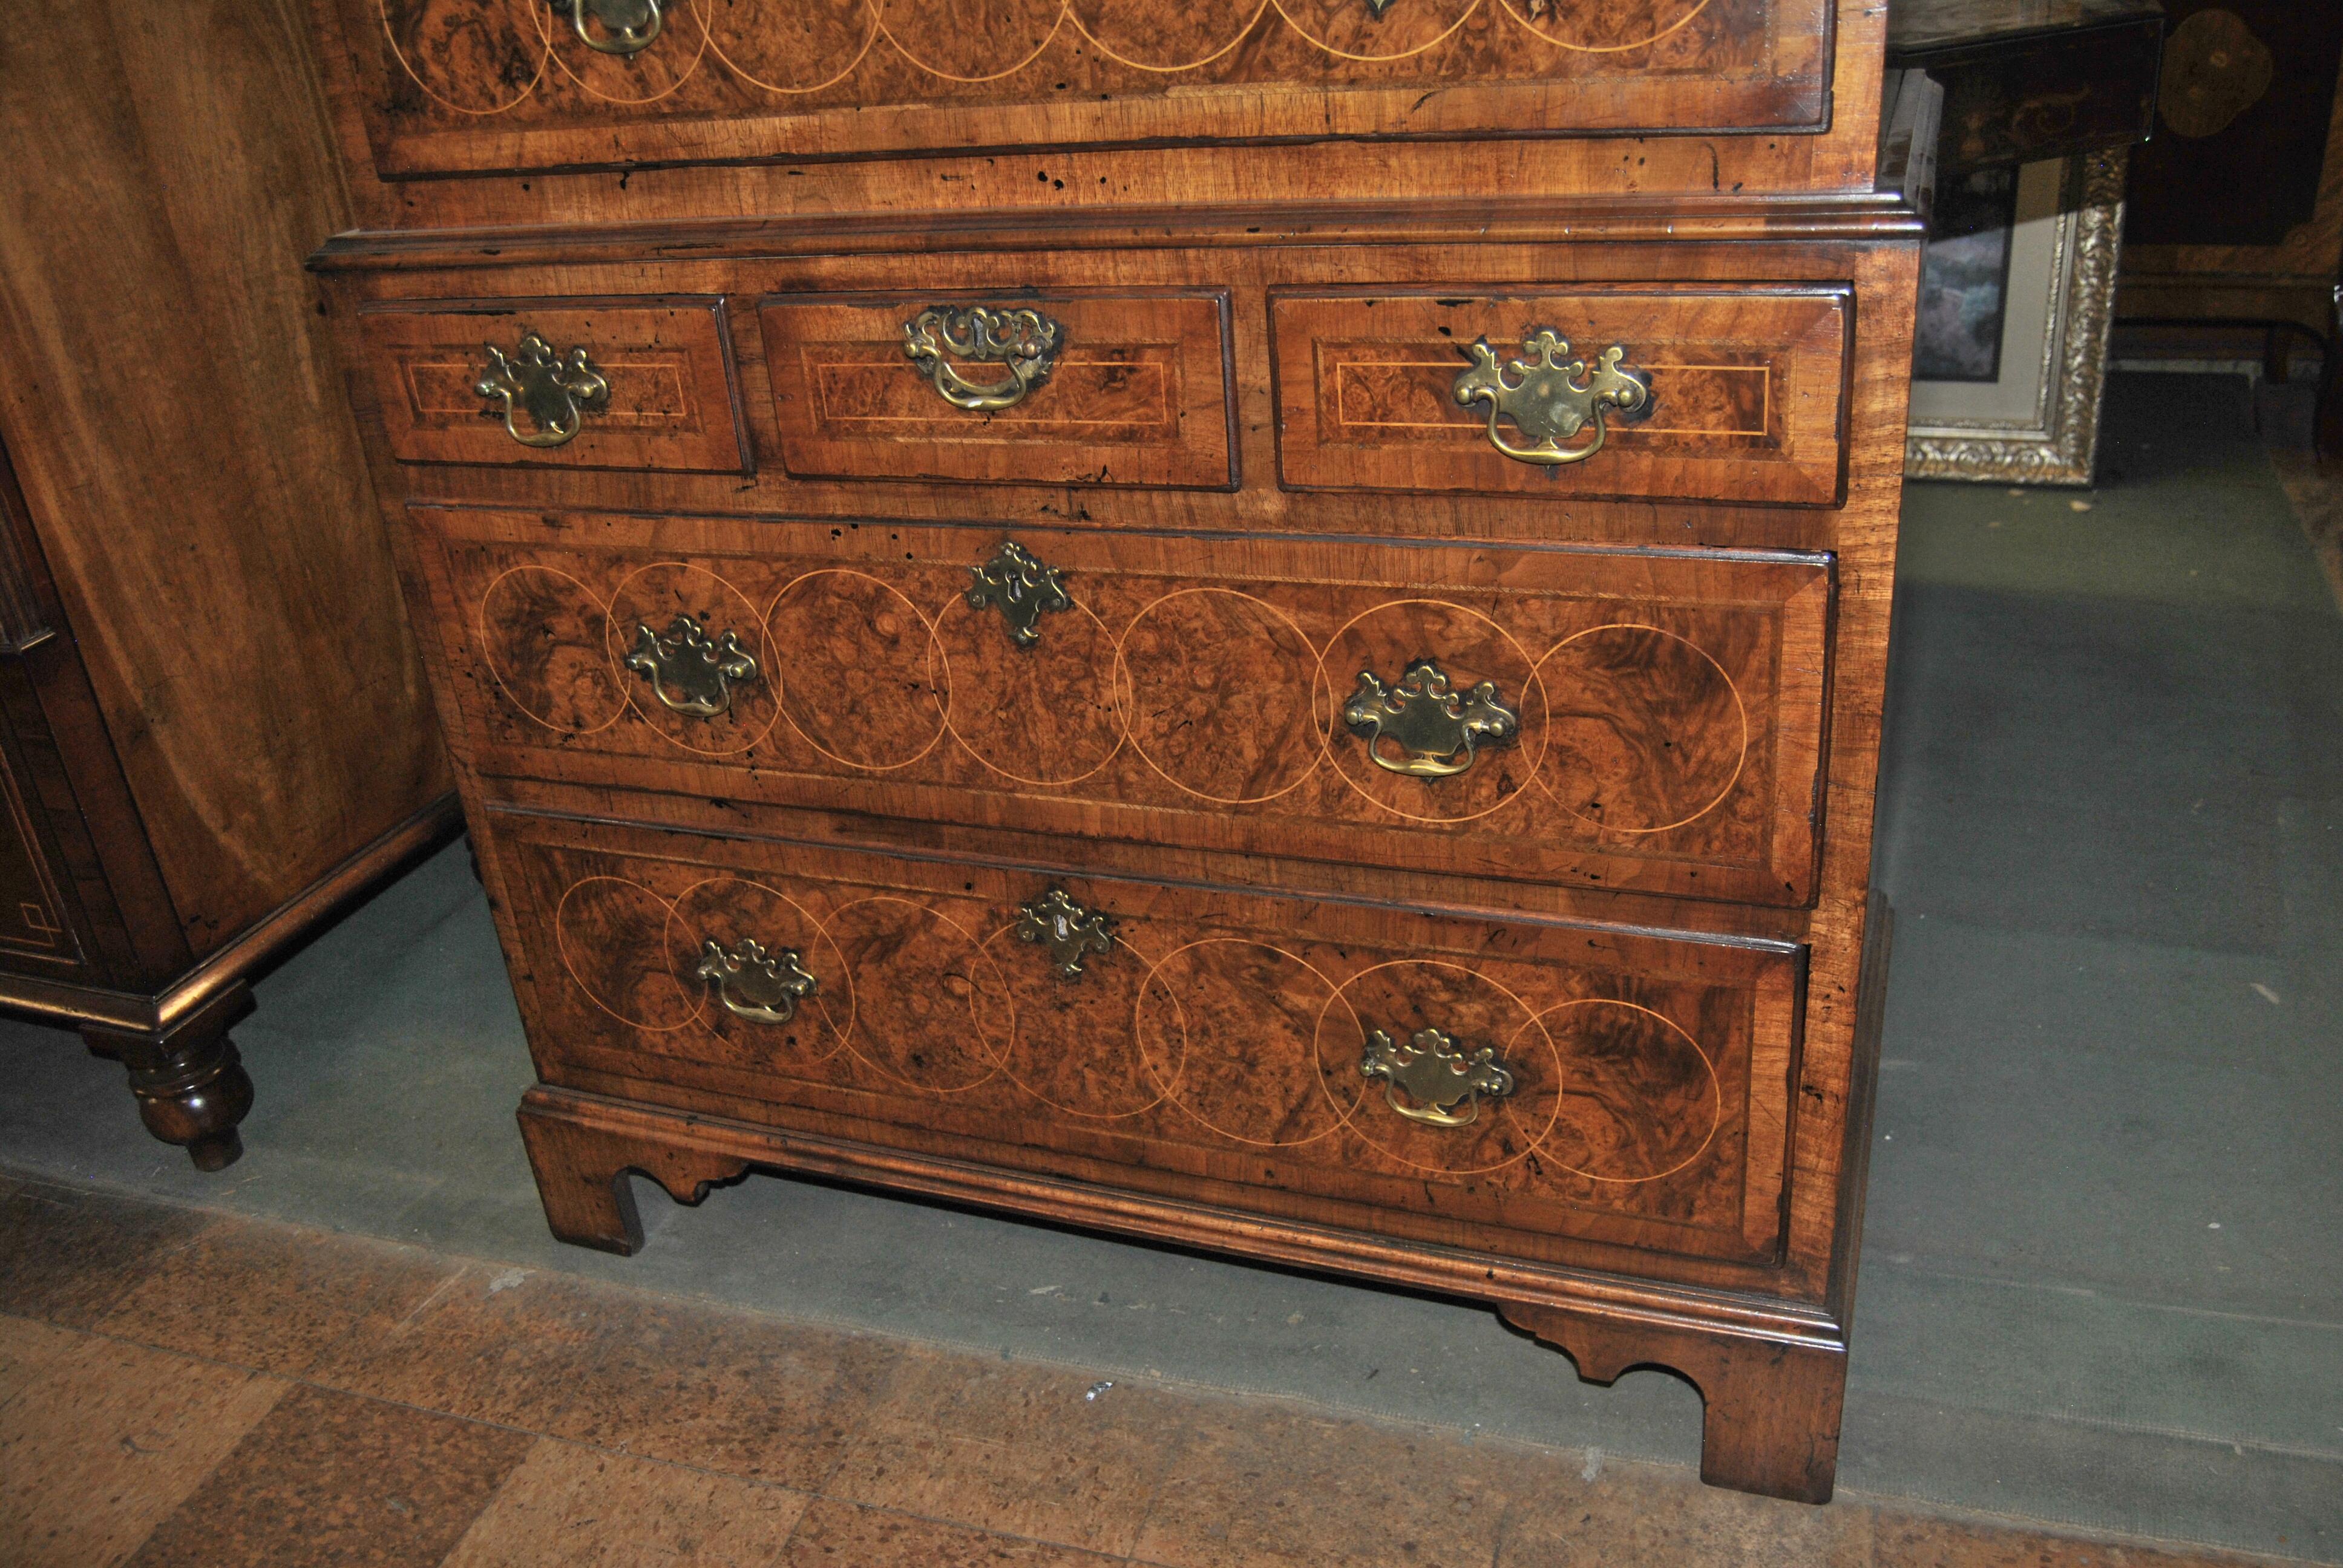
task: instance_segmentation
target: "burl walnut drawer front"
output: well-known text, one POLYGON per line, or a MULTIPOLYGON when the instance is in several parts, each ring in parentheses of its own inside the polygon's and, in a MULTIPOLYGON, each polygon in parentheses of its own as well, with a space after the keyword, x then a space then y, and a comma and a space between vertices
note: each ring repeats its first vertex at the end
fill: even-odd
POLYGON ((417 507, 422 570, 475 766, 484 772, 1390 866, 1793 905, 1812 893, 1832 573, 1827 558, 1754 552, 1487 548, 1173 538, 1090 531, 705 520, 417 507))
POLYGON ((1217 291, 981 298, 790 297, 768 302, 759 310, 785 470, 796 477, 905 480, 909 478, 1232 488, 1236 482, 1227 292, 1217 291))
POLYGON ((1298 137, 1513 135, 1576 130, 1821 129, 1827 118, 1830 11, 1827 0, 579 0, 557 15, 540 0, 337 0, 341 28, 357 59, 377 170, 390 176, 499 169, 1298 137))
POLYGON ((1663 285, 1493 292, 1483 288, 1330 293, 1276 290, 1271 298, 1282 481, 1292 488, 1503 493, 1563 499, 1605 498, 1833 506, 1845 499, 1845 419, 1854 296, 1844 286, 1663 285))
POLYGON ((737 1098, 779 1124, 1180 1195, 1280 1212, 1551 1261, 1570 1237, 1735 1261, 1770 1257, 1778 1244, 1800 950, 1623 932, 1606 928, 1483 920, 789 843, 739 841, 497 813, 493 832, 520 945, 517 970, 542 1077, 591 1089, 616 1076, 654 1100, 668 1084, 737 1098))
POLYGON ((746 473, 751 468, 721 298, 650 297, 618 300, 509 299, 367 306, 360 317, 361 341, 391 453, 401 462, 504 466, 536 463, 572 467, 746 473))

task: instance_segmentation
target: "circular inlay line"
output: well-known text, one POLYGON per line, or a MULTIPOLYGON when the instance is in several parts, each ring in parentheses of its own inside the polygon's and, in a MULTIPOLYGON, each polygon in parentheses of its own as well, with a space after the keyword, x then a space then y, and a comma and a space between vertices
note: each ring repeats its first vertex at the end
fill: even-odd
POLYGON ((1322 1029, 1325 1010, 1340 998, 1340 990, 1320 969, 1289 950, 1242 937, 1208 937, 1183 944, 1151 966, 1133 999, 1133 1029, 1142 1063, 1170 1102, 1184 1114, 1216 1135, 1250 1147, 1286 1149, 1302 1147, 1340 1131, 1349 1120, 1325 1086, 1317 1049, 1317 1029, 1322 1029), (1305 1046, 1305 1069, 1335 1118, 1330 1126, 1307 1137, 1283 1141, 1250 1138, 1219 1126, 1186 1102, 1178 1092, 1195 1043, 1190 1039, 1186 1010, 1176 991, 1167 983, 1161 988, 1176 1013, 1181 1060, 1168 1082, 1156 1070, 1144 1048, 1139 1023, 1163 967, 1192 950, 1218 944, 1249 947, 1274 954, 1300 966, 1327 989, 1330 1000, 1320 1008, 1317 1024, 1305 1046))
POLYGON ((596 735, 614 725, 631 707, 624 680, 608 659, 608 605, 580 578, 568 572, 531 562, 511 566, 497 576, 481 593, 476 617, 482 658, 493 678, 510 702, 525 717, 558 734, 596 735), (560 578, 575 586, 603 623, 602 648, 580 650, 598 658, 611 678, 606 689, 615 694, 617 703, 609 717, 586 729, 566 729, 544 719, 528 708, 498 668, 487 619, 488 606, 499 588, 508 579, 524 573, 536 573, 560 578))
MULTIPOLYGON (((669 906, 669 930, 680 927, 679 907, 701 888, 729 882, 759 890, 776 898, 813 930, 818 940, 826 944, 837 964, 833 971, 847 995, 847 1018, 843 1027, 831 1016, 819 971, 814 975, 818 985, 810 1000, 837 1038, 830 1049, 807 1060, 808 1067, 829 1060, 844 1048, 853 1030, 856 1002, 852 975, 842 950, 829 932, 826 924, 780 890, 752 879, 726 873, 707 877, 685 889, 669 906)), ((703 981, 695 1014, 686 1023, 700 1020, 706 1014, 712 995, 703 981)), ((688 933, 688 950, 697 951, 707 939, 699 933, 688 933)))
MULTIPOLYGON (((558 43, 558 29, 552 29, 546 18, 551 14, 548 5, 539 17, 540 26, 548 28, 548 49, 555 65, 586 95, 613 104, 638 106, 659 102, 677 91, 695 75, 709 49, 709 35, 706 20, 694 10, 691 16, 700 28, 700 43, 682 69, 666 87, 649 95, 632 96, 605 92, 596 87, 562 58, 558 43)), ((639 56, 630 55, 624 57, 630 66, 639 56)), ((585 4, 587 0, 573 0, 573 4, 585 4)))
MULTIPOLYGON (((1355 1115, 1346 1119, 1353 1131, 1383 1155, 1413 1169, 1449 1175, 1485 1174, 1519 1162, 1540 1144, 1557 1119, 1563 1094, 1561 1051, 1539 1021, 1541 1016, 1513 990, 1480 971, 1449 960, 1416 958, 1386 960, 1362 970, 1344 981, 1337 994, 1360 1027, 1363 1047, 1366 1032, 1356 1007, 1346 999, 1351 989, 1380 970, 1407 967, 1441 969, 1469 977, 1498 992, 1528 1020, 1505 1042, 1508 1053, 1529 1028, 1537 1027, 1545 1035, 1554 1067, 1553 1101, 1544 1128, 1534 1132, 1517 1121, 1525 1136, 1522 1149, 1508 1159, 1480 1166, 1433 1165, 1413 1159, 1377 1139, 1355 1115)), ((1509 1098, 1489 1101, 1499 1115, 1511 1115, 1509 1098)), ((1375 1096, 1363 1094, 1359 1105, 1371 1105, 1375 1096)), ((1322 1007, 1318 1028, 1322 1033, 1326 1008, 1322 1007)))
POLYGON ((666 909, 668 921, 673 919, 673 903, 646 885, 625 877, 599 874, 582 878, 567 888, 557 906, 554 930, 558 951, 573 981, 595 1006, 630 1029, 650 1033, 671 1033, 690 1026, 706 1002, 705 994, 695 1000, 677 980, 662 950, 657 972, 674 985, 680 999, 696 1002, 690 1013, 677 1023, 667 1025, 649 1024, 626 1016, 604 1001, 586 978, 569 950, 565 918, 572 900, 593 883, 611 883, 637 890, 666 909))
MULTIPOLYGON (((1535 779, 1544 762, 1551 723, 1550 706, 1537 664, 1520 642, 1488 615, 1449 600, 1424 598, 1384 600, 1359 612, 1330 636, 1317 660, 1319 688, 1330 693, 1329 701, 1339 700, 1339 691, 1325 670, 1327 655, 1354 626, 1372 616, 1409 605, 1432 606, 1473 618, 1489 627, 1514 650, 1530 677, 1522 697, 1525 712, 1529 690, 1534 689, 1546 721, 1539 723, 1535 752, 1528 759, 1526 779, 1535 779)), ((1526 788, 1519 788, 1480 810, 1455 816, 1435 816, 1411 812, 1376 798, 1333 759, 1332 749, 1338 738, 1351 733, 1334 712, 1321 739, 1328 760, 1343 781, 1374 807, 1406 820, 1433 825, 1473 821, 1496 812, 1526 795, 1526 788)))
MULTIPOLYGON (((1641 836, 1668 832, 1686 826, 1716 809, 1730 796, 1746 765, 1749 747, 1749 725, 1746 708, 1736 683, 1714 657, 1688 638, 1661 628, 1636 623, 1608 623, 1581 631, 1557 642, 1539 658, 1537 665, 1543 692, 1552 692, 1543 680, 1545 663, 1571 643, 1606 631, 1650 632, 1678 642, 1712 666, 1733 699, 1739 724, 1739 749, 1730 775, 1708 802, 1675 821, 1653 827, 1624 827, 1585 816, 1564 802, 1541 769, 1534 775, 1540 788, 1571 816, 1603 831, 1641 836)), ((1554 716, 1549 695, 1548 727, 1554 726, 1554 716)))
POLYGON ((1262 0, 1226 43, 1208 54, 1186 64, 1171 65, 1150 64, 1119 54, 1089 27, 1069 0, 1062 14, 1077 32, 1105 58, 1129 68, 1153 74, 1175 74, 1201 68, 1222 58, 1241 45, 1274 0, 1262 0))
MULTIPOLYGON (((649 722, 654 733, 672 745, 699 756, 719 759, 736 757, 759 744, 781 718, 778 694, 772 703, 773 712, 761 729, 735 746, 721 749, 693 745, 662 727, 650 709, 637 699, 643 687, 629 684, 622 658, 614 650, 624 644, 617 630, 616 605, 637 580, 657 570, 674 570, 709 578, 734 599, 761 633, 766 625, 752 602, 726 578, 709 569, 680 561, 647 562, 618 584, 605 610, 605 653, 629 706, 649 722)), ((758 679, 771 684, 768 670, 770 647, 758 664, 758 679)), ((711 635, 736 628, 709 627, 711 635)), ((655 693, 649 702, 659 705, 655 693)))
POLYGON ((1291 617, 1258 596, 1220 587, 1181 588, 1151 600, 1133 614, 1114 643, 1112 671, 1117 720, 1136 756, 1167 782, 1199 799, 1227 805, 1256 805, 1277 799, 1310 779, 1324 759, 1325 736, 1322 733, 1307 768, 1282 788, 1263 795, 1236 797, 1218 796, 1195 789, 1172 775, 1151 757, 1134 733, 1139 692, 1125 653, 1126 641, 1141 621, 1169 601, 1187 596, 1222 595, 1254 604, 1282 623, 1312 656, 1311 702, 1313 720, 1322 716, 1327 709, 1316 706, 1322 693, 1330 708, 1333 699, 1325 676, 1323 654, 1291 617))
POLYGON ((486 109, 470 108, 447 98, 429 86, 401 49, 392 25, 389 11, 390 0, 378 0, 377 8, 388 49, 413 83, 425 95, 450 111, 474 117, 487 117, 504 113, 526 100, 540 83, 552 55, 551 33, 543 20, 535 16, 535 7, 524 1, 521 9, 531 16, 543 48, 534 73, 508 101, 486 109))
POLYGON ((931 680, 930 689, 939 706, 938 727, 918 751, 907 759, 892 763, 867 763, 848 759, 827 749, 788 714, 786 704, 788 686, 785 678, 775 675, 776 706, 781 718, 817 753, 839 765, 866 772, 889 772, 913 766, 931 753, 950 730, 949 660, 941 649, 934 621, 892 585, 871 574, 846 568, 825 568, 805 572, 785 583, 774 595, 760 621, 769 648, 778 645, 771 620, 785 598, 800 584, 818 577, 831 576, 858 578, 870 583, 898 600, 927 633, 926 659, 931 669, 941 659, 946 679, 940 688, 931 680))
POLYGON ((1589 45, 1554 37, 1540 30, 1527 15, 1516 10, 1513 0, 1499 0, 1503 8, 1514 22, 1534 35, 1553 45, 1571 52, 1588 54, 1617 54, 1646 47, 1664 40, 1688 25, 1708 7, 1711 0, 1696 0, 1691 10, 1674 23, 1644 38, 1628 43, 1605 45, 1589 45))
MULTIPOLYGON (((1114 744, 1098 762, 1081 773, 1064 779, 1045 779, 1018 774, 995 763, 968 740, 947 709, 944 724, 957 743, 980 764, 993 772, 1014 782, 1043 788, 1068 788, 1094 777, 1112 762, 1128 739, 1127 727, 1115 710, 1116 698, 1111 677, 1104 707, 1115 734, 1114 744)), ((950 652, 939 634, 934 646, 943 665, 946 689, 957 692, 959 682, 952 673, 950 652)), ((1071 608, 1087 618, 1099 633, 1111 644, 1114 638, 1102 621, 1079 600, 1071 600, 1071 608)), ((965 606, 965 598, 956 593, 953 602, 965 606)), ((932 626, 940 626, 943 610, 940 610, 932 626)), ((952 606, 949 602, 942 609, 949 610, 952 606)))
MULTIPOLYGON (((1001 1073, 1030 1096, 1062 1113, 1101 1121, 1121 1121, 1142 1115, 1162 1104, 1167 1097, 1159 1080, 1155 1098, 1131 1111, 1107 1112, 1087 1110, 1060 1102, 1041 1091, 1019 1074, 1007 1059, 1012 1056, 1022 1037, 1012 1027, 1004 1053, 1001 1073)), ((1146 1053, 1136 1032, 1136 1006, 1152 975, 1154 967, 1120 929, 1113 934, 1117 947, 1129 950, 1139 962, 1149 965, 1134 999, 1132 1049, 1142 1068, 1152 1079, 1153 1073, 1146 1068, 1146 1053)), ((991 945, 1017 929, 1014 923, 1002 926, 985 938, 980 949, 994 965, 996 976, 1003 973, 1001 961, 990 955, 991 945)))
MULTIPOLYGON (((1553 1042, 1552 1031, 1544 1030, 1544 1020, 1550 1015, 1580 1007, 1603 1006, 1621 1008, 1645 1014, 1682 1039, 1700 1059, 1710 1085, 1711 1123, 1700 1144, 1682 1160, 1664 1170, 1637 1177, 1606 1176, 1569 1164, 1544 1143, 1544 1133, 1535 1142, 1559 1167, 1584 1179, 1620 1185, 1632 1185, 1660 1180, 1687 1167, 1701 1157, 1714 1141, 1723 1121, 1722 1089, 1713 1060, 1694 1037, 1664 1015, 1643 1005, 1611 998, 1590 998, 1557 1004, 1530 1020, 1546 1033, 1550 1046, 1553 1042)), ((1557 1092, 1556 1104, 1558 1111, 1561 1097, 1557 1092)))
POLYGON ((885 0, 866 0, 870 5, 876 27, 885 35, 889 43, 910 64, 941 79, 963 85, 980 85, 1002 79, 1026 68, 1045 52, 1067 21, 1070 7, 1062 4, 1049 31, 1032 51, 1014 65, 1003 70, 984 75, 962 75, 946 71, 920 58, 888 28, 884 17, 885 0))
POLYGON ((769 92, 783 95, 799 95, 820 92, 837 85, 858 69, 881 35, 875 5, 866 3, 863 8, 870 16, 870 25, 855 53, 844 66, 824 81, 806 86, 792 86, 769 82, 752 74, 731 58, 715 40, 713 24, 705 16, 699 17, 708 46, 720 63, 743 81, 769 92))
MULTIPOLYGON (((884 1078, 928 1094, 958 1096, 981 1087, 1003 1072, 1004 1047, 997 1050, 983 1026, 976 1004, 980 990, 972 969, 970 974, 969 1020, 978 1040, 990 1059, 989 1070, 969 1083, 948 1089, 920 1083, 877 1061, 857 1046, 851 1034, 845 1043, 854 1057, 884 1078)), ((1004 1040, 1014 1039, 1015 1010, 998 964, 971 933, 951 918, 918 900, 890 894, 872 894, 842 905, 832 912, 831 922, 839 921, 850 911, 868 904, 900 904, 954 931, 993 972, 994 988, 1010 1017, 1004 1040)), ((857 1001, 857 1028, 860 1026, 860 999, 865 985, 860 976, 851 976, 852 990, 857 1001)))
POLYGON ((1414 47, 1387 54, 1363 54, 1345 51, 1313 35, 1286 10, 1281 0, 1271 0, 1288 26, 1300 36, 1326 54, 1349 62, 1371 64, 1394 62, 1409 59, 1439 46, 1455 35, 1480 7, 1481 0, 1473 0, 1450 26, 1432 39, 1414 47))

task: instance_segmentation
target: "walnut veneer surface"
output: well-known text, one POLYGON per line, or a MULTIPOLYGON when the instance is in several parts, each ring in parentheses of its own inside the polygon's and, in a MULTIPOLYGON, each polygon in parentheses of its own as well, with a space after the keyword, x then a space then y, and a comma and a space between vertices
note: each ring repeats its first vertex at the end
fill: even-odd
POLYGON ((1707 1400, 1704 1474, 1720 1483, 1820 1502, 1831 1492, 1889 918, 1866 892, 1918 233, 1909 204, 1875 187, 1884 15, 1822 0, 1277 0, 1166 7, 1121 0, 650 7, 641 0, 317 0, 317 19, 359 223, 315 256, 537 1060, 521 1123, 555 1233, 619 1251, 639 1244, 628 1171, 689 1200, 752 1165, 830 1175, 1482 1299, 1602 1380, 1648 1361, 1684 1371, 1707 1400), (1571 339, 1615 411, 1554 435, 1471 403, 1459 377, 1526 357, 1540 327, 1571 339), (1025 358, 955 339, 921 359, 920 315, 983 307, 1025 358), (1454 1040, 1453 1082, 1404 1047, 1454 1040))

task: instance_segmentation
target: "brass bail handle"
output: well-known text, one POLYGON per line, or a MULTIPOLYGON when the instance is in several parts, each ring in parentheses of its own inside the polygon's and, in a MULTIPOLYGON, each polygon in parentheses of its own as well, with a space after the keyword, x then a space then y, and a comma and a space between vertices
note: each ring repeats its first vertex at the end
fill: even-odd
POLYGON ((1434 780, 1463 773, 1473 766, 1482 748, 1505 745, 1519 733, 1519 713, 1504 702, 1493 682, 1483 680, 1462 694, 1453 689, 1450 678, 1435 661, 1428 658, 1411 662, 1396 685, 1387 685, 1373 670, 1363 670, 1342 715, 1347 728, 1366 741, 1370 759, 1382 769, 1407 777, 1434 780), (1386 742, 1399 749, 1397 757, 1386 754, 1386 742))
POLYGON ((769 952, 754 939, 743 939, 729 948, 713 937, 704 940, 696 978, 715 989, 722 1004, 732 1014, 758 1023, 785 1023, 793 1020, 799 1002, 818 994, 818 980, 803 967, 800 952, 788 947, 769 952))
POLYGON ((554 14, 569 19, 578 38, 588 47, 600 53, 630 58, 658 40, 663 29, 665 0, 550 0, 554 14), (588 13, 602 30, 598 34, 589 25, 588 13))
POLYGON ((560 355, 535 331, 527 331, 510 356, 494 344, 483 345, 488 358, 475 383, 477 396, 500 402, 504 427, 516 442, 536 449, 564 446, 579 433, 585 415, 605 411, 608 406, 609 384, 590 362, 582 346, 560 355), (531 427, 524 432, 516 417, 525 413, 531 427))
POLYGON ((1457 1129, 1476 1121, 1481 1099, 1508 1097, 1515 1089, 1515 1076, 1510 1065, 1497 1059, 1493 1046, 1483 1046, 1469 1052, 1460 1050, 1453 1037, 1435 1027, 1426 1027, 1402 1045, 1383 1029, 1372 1032, 1361 1061, 1362 1076, 1384 1081, 1387 1104, 1401 1116, 1431 1125, 1457 1129))
POLYGON ((1514 460, 1549 467, 1586 462, 1603 448, 1606 434, 1606 410, 1626 417, 1647 417, 1653 403, 1649 374, 1624 364, 1626 349, 1615 344, 1604 349, 1591 363, 1575 356, 1569 342, 1552 327, 1537 327, 1523 339, 1523 357, 1501 365, 1486 337, 1476 339, 1464 352, 1474 363, 1457 376, 1452 389, 1454 402, 1468 408, 1477 401, 1488 404, 1487 438, 1499 453, 1514 460), (1500 418, 1509 419, 1531 443, 1525 446, 1510 443, 1500 429, 1500 418), (1592 423, 1594 438, 1580 447, 1563 446, 1592 423))
POLYGON ((624 660, 625 668, 646 677, 657 699, 669 710, 692 717, 710 719, 729 710, 735 685, 756 680, 759 668, 754 657, 739 646, 736 633, 728 630, 712 637, 700 618, 679 612, 662 634, 647 623, 638 623, 635 647, 624 660))
POLYGON ((997 412, 1014 407, 1047 380, 1055 366, 1064 330, 1059 322, 1033 308, 998 309, 980 307, 928 307, 904 324, 904 352, 950 405, 974 412, 997 412), (970 383, 947 360, 947 354, 965 362, 1001 364, 1008 374, 993 383, 970 383))

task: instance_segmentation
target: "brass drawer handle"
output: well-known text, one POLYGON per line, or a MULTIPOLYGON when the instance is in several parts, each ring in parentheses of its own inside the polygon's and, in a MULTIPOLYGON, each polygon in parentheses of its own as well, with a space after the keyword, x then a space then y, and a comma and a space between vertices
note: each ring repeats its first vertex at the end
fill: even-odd
POLYGON ((1395 688, 1386 686, 1371 669, 1360 672, 1357 689, 1342 710, 1345 725, 1367 742, 1370 758, 1379 768, 1411 778, 1437 779, 1463 773, 1474 763, 1479 747, 1504 745, 1519 732, 1519 714, 1503 702, 1493 683, 1483 679, 1461 696, 1452 690, 1448 676, 1430 658, 1411 662, 1395 688), (1403 755, 1395 759, 1383 754, 1384 741, 1395 742, 1403 755))
POLYGON ((793 1019, 799 1002, 818 993, 817 979, 803 968, 798 950, 786 948, 769 954, 754 939, 744 939, 729 950, 714 938, 705 940, 697 976, 702 981, 714 986, 724 1007, 736 1016, 763 1023, 787 1023, 793 1019))
POLYGON ((1114 946, 1112 918, 1101 911, 1092 911, 1056 887, 1020 907, 1016 934, 1021 940, 1047 947, 1061 980, 1076 980, 1085 972, 1083 961, 1086 954, 1107 955, 1114 946))
POLYGON ((1390 9, 1396 0, 1365 0, 1372 19, 1380 21, 1390 9))
POLYGON ((1057 321, 1031 307, 1000 310, 980 307, 930 307, 904 325, 905 355, 929 377, 938 393, 955 407, 990 413, 1012 407, 1047 380, 1054 367, 1063 330, 1057 321), (972 383, 960 377, 945 358, 946 352, 963 360, 1002 364, 1009 375, 990 386, 972 383))
POLYGON ((475 387, 477 396, 501 400, 504 426, 515 441, 530 447, 552 447, 566 444, 578 434, 585 413, 599 413, 608 407, 608 387, 606 379, 592 367, 583 347, 559 357, 541 337, 532 331, 524 333, 514 356, 508 357, 493 344, 484 345, 488 360, 475 387), (526 411, 533 429, 525 434, 516 423, 517 408, 526 411))
POLYGON ((636 647, 624 660, 625 667, 647 677, 659 701, 672 711, 700 718, 712 718, 729 710, 733 685, 756 679, 759 671, 755 658, 739 647, 736 634, 729 630, 711 639, 700 619, 687 613, 678 615, 662 636, 643 622, 638 625, 636 647), (670 695, 670 687, 682 695, 670 695))
POLYGON ((647 48, 660 36, 664 20, 664 0, 550 0, 552 14, 570 19, 578 38, 590 48, 605 54, 630 57, 647 48), (604 31, 598 35, 588 27, 588 12, 604 31))
POLYGON ((1401 1116, 1436 1126, 1463 1128, 1477 1120, 1481 1097, 1500 1098, 1512 1094, 1516 1083, 1509 1065, 1496 1059, 1493 1046, 1483 1046, 1467 1055, 1458 1050, 1453 1038, 1438 1028, 1425 1028, 1403 1047, 1380 1028, 1372 1033, 1359 1068, 1363 1077, 1385 1080, 1387 1104, 1401 1116))
POLYGON ((1484 400, 1489 406, 1487 437, 1499 452, 1514 460, 1543 466, 1563 466, 1584 461, 1601 450, 1605 436, 1605 409, 1616 409, 1623 417, 1648 411, 1652 397, 1648 374, 1621 363, 1626 351, 1616 344, 1602 351, 1591 368, 1552 327, 1539 327, 1523 341, 1525 357, 1501 366, 1486 337, 1476 339, 1466 351, 1474 363, 1456 377, 1452 395, 1461 407, 1484 400), (1513 446, 1499 432, 1499 417, 1509 418, 1534 444, 1524 447, 1513 446), (1581 447, 1565 448, 1559 443, 1578 434, 1591 420, 1594 439, 1581 447))
POLYGON ((1018 543, 1004 540, 990 561, 970 568, 975 583, 965 596, 970 608, 998 608, 1006 624, 1011 642, 1020 648, 1030 648, 1040 641, 1038 623, 1042 613, 1062 611, 1072 608, 1073 601, 1063 585, 1061 571, 1041 562, 1018 543))

